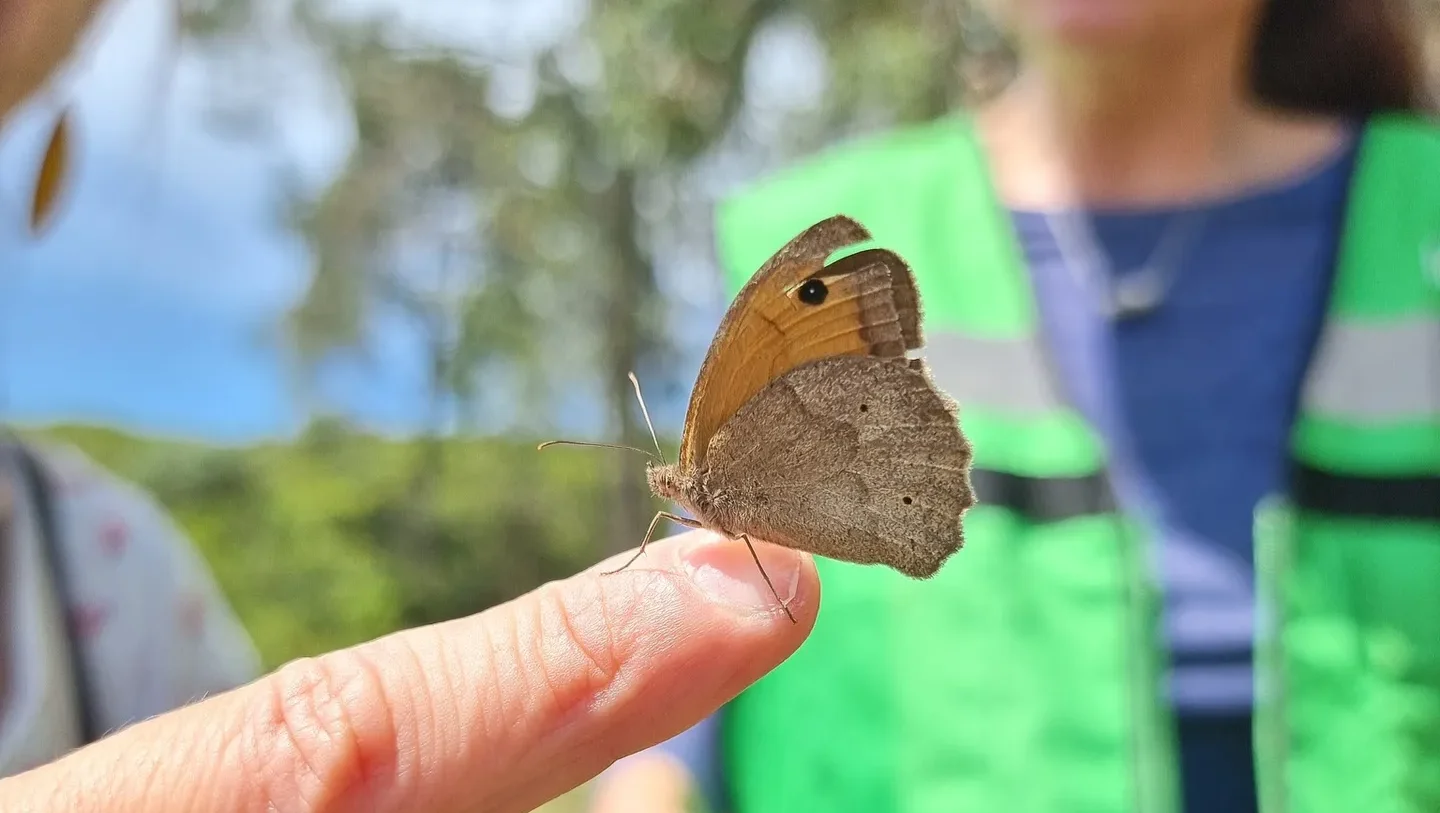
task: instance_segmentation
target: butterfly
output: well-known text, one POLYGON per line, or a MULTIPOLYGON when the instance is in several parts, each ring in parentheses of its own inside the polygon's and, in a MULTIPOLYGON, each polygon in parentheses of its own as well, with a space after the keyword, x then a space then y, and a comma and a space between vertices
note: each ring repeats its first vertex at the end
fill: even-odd
MULTIPOLYGON (((662 454, 646 468, 651 492, 684 508, 689 517, 664 510, 656 514, 637 552, 617 573, 643 554, 662 518, 693 528, 705 528, 745 542, 759 567, 752 538, 854 564, 884 565, 913 578, 929 578, 963 545, 963 514, 976 502, 969 475, 973 449, 960 428, 957 405, 934 384, 922 359, 911 354, 922 347, 920 294, 909 266, 893 251, 873 247, 829 261, 837 251, 870 240, 871 234, 856 220, 838 214, 809 227, 776 252, 740 290, 721 321, 702 364, 688 405, 677 462, 666 463, 662 454)), ((630 375, 644 411, 639 383, 630 375)))

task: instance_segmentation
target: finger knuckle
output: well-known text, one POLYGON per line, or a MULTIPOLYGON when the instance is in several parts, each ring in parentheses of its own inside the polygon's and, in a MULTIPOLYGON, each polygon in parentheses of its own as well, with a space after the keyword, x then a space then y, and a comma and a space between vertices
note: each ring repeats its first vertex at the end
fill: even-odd
POLYGON ((239 747, 242 766, 266 803, 261 808, 282 813, 351 809, 360 798, 378 791, 382 777, 393 776, 398 751, 385 688, 371 665, 359 653, 343 652, 290 662, 264 681, 249 711, 239 747))
POLYGON ((601 593, 582 593, 574 597, 556 589, 551 592, 550 610, 545 616, 550 622, 542 631, 550 632, 573 648, 580 660, 584 674, 583 683, 592 687, 603 687, 613 682, 619 672, 624 660, 617 648, 617 639, 608 602, 601 593))
POLYGON ((628 653, 617 643, 627 639, 615 629, 617 616, 600 590, 564 590, 556 588, 539 590, 529 623, 537 634, 533 636, 537 650, 534 657, 535 671, 546 687, 552 714, 561 718, 576 709, 589 706, 599 694, 615 683, 628 659, 628 653))

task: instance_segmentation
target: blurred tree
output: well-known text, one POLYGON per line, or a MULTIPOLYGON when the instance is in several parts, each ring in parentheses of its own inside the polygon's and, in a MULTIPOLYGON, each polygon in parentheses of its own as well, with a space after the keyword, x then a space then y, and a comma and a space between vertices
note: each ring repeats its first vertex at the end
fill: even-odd
MULTIPOLYGON (((636 369, 651 384, 674 375, 656 266, 658 246, 708 238, 708 232, 685 235, 682 187, 699 164, 721 152, 755 148, 745 123, 747 75, 753 44, 768 28, 804 26, 821 40, 830 80, 805 117, 788 123, 785 142, 762 145, 773 150, 808 149, 851 128, 939 114, 963 99, 960 56, 978 29, 968 5, 944 0, 821 3, 769 0, 701 5, 673 0, 618 0, 593 6, 584 18, 556 31, 547 43, 523 52, 480 45, 462 51, 411 42, 398 22, 338 16, 306 3, 294 4, 294 20, 326 56, 349 93, 358 141, 342 173, 318 199, 300 202, 294 219, 314 251, 314 275, 308 296, 292 315, 290 330, 307 368, 343 352, 364 351, 368 325, 380 314, 402 313, 428 335, 437 431, 449 428, 496 398, 479 387, 521 393, 518 424, 537 430, 558 392, 570 394, 597 380, 613 440, 642 448, 648 443, 626 375, 636 369)), ((614 456, 608 538, 612 550, 633 545, 653 508, 633 458, 614 456)), ((229 36, 260 12, 257 0, 213 0, 187 18, 190 32, 206 37, 229 36)), ((422 502, 438 456, 431 451, 415 466, 416 498, 422 502)))
POLYGON ((152 493, 196 542, 270 666, 380 636, 400 627, 418 625, 470 614, 510 599, 545 581, 567 576, 595 561, 597 553, 592 524, 604 496, 603 461, 587 455, 536 455, 532 443, 499 439, 451 440, 444 445, 446 476, 417 531, 409 526, 411 498, 406 467, 421 441, 390 441, 361 434, 337 421, 320 421, 295 443, 220 450, 189 443, 140 439, 111 430, 58 426, 43 431, 48 438, 75 444, 102 465, 152 493))
MULTIPOLYGON (((902 121, 935 117, 986 93, 1009 74, 1009 55, 974 3, 963 0, 750 0, 711 4, 666 0, 608 0, 569 18, 557 7, 550 31, 521 40, 482 36, 460 48, 441 32, 406 26, 412 15, 369 17, 317 0, 196 0, 187 5, 186 31, 228 59, 252 66, 275 38, 299 33, 345 89, 357 139, 342 170, 323 192, 295 199, 290 221, 310 243, 314 272, 308 294, 288 320, 304 383, 324 362, 343 354, 365 355, 376 320, 402 318, 421 328, 431 380, 431 435, 405 461, 407 498, 364 519, 410 547, 403 565, 416 580, 454 578, 453 530, 440 521, 438 503, 449 479, 445 437, 450 430, 508 417, 511 427, 537 433, 558 406, 589 393, 603 403, 610 439, 643 448, 648 442, 625 374, 635 369, 649 385, 676 377, 663 268, 683 257, 709 256, 708 200, 696 200, 697 178, 719 175, 724 186, 833 141, 902 121)), ((652 508, 635 458, 617 454, 600 458, 609 469, 608 501, 578 509, 598 524, 611 551, 635 544, 652 508)), ((474 15, 519 16, 514 6, 476 1, 474 15)), ((244 82, 245 76, 217 70, 218 85, 244 82)), ((280 91, 286 73, 270 70, 268 87, 280 91)))

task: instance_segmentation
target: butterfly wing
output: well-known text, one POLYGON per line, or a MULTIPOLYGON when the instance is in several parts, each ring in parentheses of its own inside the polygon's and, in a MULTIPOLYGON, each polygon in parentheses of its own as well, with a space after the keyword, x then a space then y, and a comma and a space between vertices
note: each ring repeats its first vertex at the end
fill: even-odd
POLYGON ((826 265, 829 256, 842 248, 870 239, 869 231, 849 217, 835 216, 812 226, 781 249, 743 287, 724 316, 704 360, 688 407, 680 453, 680 467, 693 470, 703 461, 710 439, 737 410, 770 382, 808 361, 839 355, 897 358, 921 345, 919 300, 911 270, 894 252, 869 248, 826 265))
POLYGON ((969 475, 972 449, 960 430, 954 404, 934 387, 926 371, 900 360, 841 355, 800 366, 771 383, 734 415, 711 440, 703 482, 716 524, 727 530, 839 560, 864 564, 884 564, 915 578, 929 577, 963 544, 962 515, 975 501, 969 475))

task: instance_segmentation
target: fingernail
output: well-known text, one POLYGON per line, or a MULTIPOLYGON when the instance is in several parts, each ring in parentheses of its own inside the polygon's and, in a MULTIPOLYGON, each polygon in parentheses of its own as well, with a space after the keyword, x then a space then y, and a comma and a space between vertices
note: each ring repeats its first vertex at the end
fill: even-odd
POLYGON ((777 546, 756 543, 755 550, 775 592, 771 590, 744 541, 707 535, 688 546, 681 556, 687 571, 696 585, 718 602, 747 611, 761 610, 783 613, 782 602, 787 604, 796 596, 800 573, 801 556, 798 552, 777 546))

